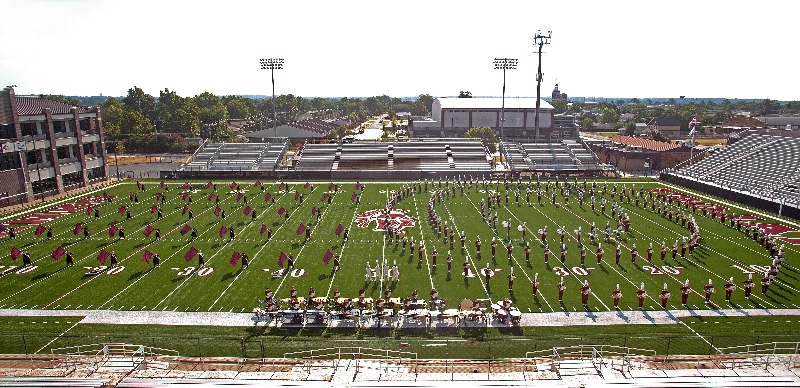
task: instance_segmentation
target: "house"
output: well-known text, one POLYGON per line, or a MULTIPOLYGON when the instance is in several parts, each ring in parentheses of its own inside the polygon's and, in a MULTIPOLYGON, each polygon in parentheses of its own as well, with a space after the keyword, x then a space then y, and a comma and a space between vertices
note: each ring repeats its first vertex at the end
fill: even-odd
POLYGON ((666 137, 674 139, 680 137, 680 132, 681 126, 679 120, 674 118, 653 118, 647 123, 648 127, 652 131, 656 130, 666 137))

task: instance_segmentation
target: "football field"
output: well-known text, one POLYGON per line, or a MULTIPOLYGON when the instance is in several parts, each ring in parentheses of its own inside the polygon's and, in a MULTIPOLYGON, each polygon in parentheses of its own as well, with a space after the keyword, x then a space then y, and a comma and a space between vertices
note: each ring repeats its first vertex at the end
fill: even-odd
POLYGON ((100 190, 44 204, 24 213, 6 215, 3 224, 16 227, 14 240, 2 232, 0 309, 81 309, 251 312, 268 287, 278 299, 288 299, 292 288, 305 300, 313 286, 315 297, 357 298, 362 290, 366 298, 379 299, 390 289, 392 298, 406 298, 416 292, 425 301, 434 287, 448 308, 456 308, 464 298, 492 304, 507 299, 522 312, 614 311, 612 293, 620 285, 619 310, 638 310, 637 292, 643 282, 646 293, 643 309, 661 309, 660 293, 665 285, 670 293, 667 309, 798 308, 797 273, 792 263, 798 249, 789 241, 799 233, 789 226, 747 209, 718 203, 701 195, 687 195, 656 181, 595 182, 595 210, 590 204, 592 181, 555 185, 553 181, 530 182, 531 195, 526 199, 528 182, 474 182, 458 187, 452 182, 405 183, 349 182, 179 182, 141 181, 124 181, 100 190), (779 241, 787 259, 764 296, 760 281, 773 261, 768 250, 744 232, 701 213, 704 206, 709 214, 713 206, 726 207, 726 215, 737 216, 787 241, 779 241), (701 239, 695 251, 681 253, 681 243, 691 232, 675 215, 695 216, 701 239), (390 238, 385 231, 387 201, 400 192, 388 220, 400 238, 390 238), (480 213, 490 196, 500 199, 485 211, 497 216, 497 226, 480 213), (743 283, 751 273, 755 284, 750 299, 744 298, 743 283), (686 307, 682 306, 680 288, 688 278, 691 287, 686 307), (725 301, 725 284, 731 276, 736 287, 729 302, 725 301), (616 233, 620 213, 629 219, 628 232, 616 233), (546 228, 549 260, 545 262, 540 232, 546 228), (704 287, 711 279, 714 290, 707 304, 704 287), (71 253, 75 265, 65 266, 66 255, 59 247, 71 253), (22 267, 24 252, 29 253, 33 265, 22 267), (594 222, 598 235, 593 242, 589 235, 594 222), (654 249, 650 263, 646 251, 651 243, 654 249), (702 204, 694 212, 683 204, 702 204), (662 242, 667 246, 666 258, 661 259, 662 242), (563 280, 563 299, 559 301, 559 283, 563 280), (431 219, 433 213, 440 221, 441 231, 431 219), (597 260, 598 243, 604 251, 601 260, 597 260), (153 265, 154 253, 161 259, 158 268, 153 265), (395 263, 400 279, 391 277, 395 263), (533 293, 534 278, 538 279, 538 293, 533 293), (583 264, 580 260, 582 247, 587 252, 583 264), (118 264, 109 268, 112 253, 118 264), (452 243, 445 229, 454 230, 452 243), (89 238, 84 237, 82 227, 89 228, 89 238), (481 241, 480 253, 475 249, 478 236, 481 241), (514 282, 509 288, 509 275, 513 270, 514 282), (243 267, 243 255, 248 256, 248 267, 243 267), (537 188, 545 189, 539 202, 537 188), (583 203, 579 205, 578 192, 583 192, 583 203), (678 241, 675 259, 671 247, 678 241), (608 223, 613 233, 604 235, 608 223), (197 263, 201 252, 206 263, 197 263), (492 254, 492 238, 498 243, 492 254), (531 249, 526 261, 526 243, 531 249), (448 254, 453 258, 448 272, 448 254))

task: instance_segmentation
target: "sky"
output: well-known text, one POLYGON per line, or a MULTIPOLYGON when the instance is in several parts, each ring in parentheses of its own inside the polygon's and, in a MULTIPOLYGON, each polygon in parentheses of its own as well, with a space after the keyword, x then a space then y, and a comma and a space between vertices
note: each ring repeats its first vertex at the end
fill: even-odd
POLYGON ((800 1, 747 1, 528 1, 415 0, 393 1, 316 0, 206 1, 100 1, 50 1, 0 0, 0 86, 15 85, 17 95, 43 94, 124 96, 133 85, 156 97, 165 88, 187 97, 207 91, 219 95, 271 95, 270 70, 260 70, 260 58, 283 57, 284 69, 275 71, 275 93, 309 97, 362 97, 382 95, 405 98, 425 93, 436 97, 454 96, 465 90, 476 96, 501 96, 504 71, 493 69, 493 58, 518 58, 518 68, 506 71, 506 96, 535 97, 537 56, 533 38, 539 30, 553 34, 542 55, 542 96, 549 96, 555 83, 570 96, 614 98, 649 97, 800 99, 796 22, 800 1))

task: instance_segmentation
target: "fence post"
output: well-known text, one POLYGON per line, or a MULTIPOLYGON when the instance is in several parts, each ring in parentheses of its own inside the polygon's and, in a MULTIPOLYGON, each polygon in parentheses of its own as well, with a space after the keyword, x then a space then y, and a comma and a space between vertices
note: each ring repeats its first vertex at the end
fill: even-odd
POLYGON ((264 340, 262 339, 261 338, 260 342, 261 358, 264 358, 265 354, 264 353, 264 340))
POLYGON ((666 350, 665 359, 665 361, 667 356, 668 358, 669 354, 670 347, 671 341, 671 337, 667 337, 668 343, 667 341, 667 346, 666 350))
POLYGON ((241 338, 241 345, 242 357, 245 358, 246 356, 246 352, 245 339, 243 338, 241 338))
POLYGON ((28 353, 27 344, 26 342, 25 335, 22 335, 22 339, 25 351, 25 354, 27 357, 28 353))
POLYGON ((198 354, 201 360, 201 364, 203 362, 203 358, 200 343, 200 337, 198 337, 197 340, 197 344, 198 354))
POLYGON ((712 354, 714 341, 715 336, 712 336, 711 338, 709 350, 709 355, 711 355, 712 354))

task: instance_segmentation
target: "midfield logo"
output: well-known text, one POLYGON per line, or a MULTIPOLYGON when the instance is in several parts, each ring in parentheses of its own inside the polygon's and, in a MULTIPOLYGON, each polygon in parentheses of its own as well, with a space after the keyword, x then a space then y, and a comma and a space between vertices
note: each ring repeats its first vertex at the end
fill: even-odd
POLYGON ((403 228, 415 226, 415 220, 413 217, 406 215, 409 210, 399 209, 395 209, 389 212, 387 218, 387 213, 385 209, 377 209, 365 212, 355 217, 355 221, 359 227, 368 228, 375 221, 375 226, 372 231, 383 231, 386 229, 387 221, 394 231, 398 231, 403 229, 403 228))

